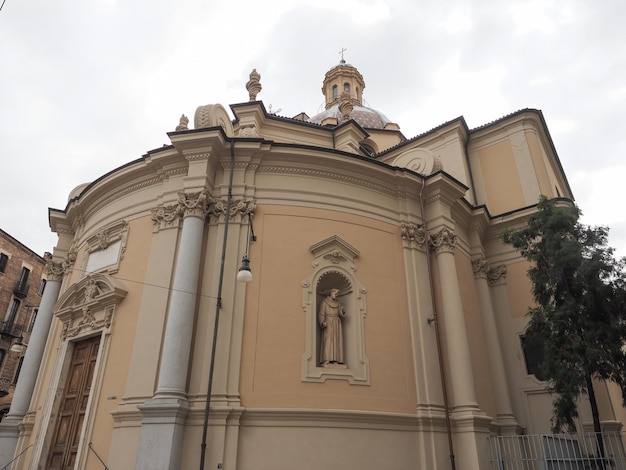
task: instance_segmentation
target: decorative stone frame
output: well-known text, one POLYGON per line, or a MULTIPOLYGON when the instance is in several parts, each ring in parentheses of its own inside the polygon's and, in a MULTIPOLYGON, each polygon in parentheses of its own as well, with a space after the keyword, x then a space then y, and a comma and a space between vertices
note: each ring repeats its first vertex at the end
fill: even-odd
POLYGON ((100 273, 91 273, 65 291, 56 304, 54 314, 55 318, 62 322, 63 327, 57 346, 58 352, 47 396, 43 407, 41 428, 42 436, 38 441, 34 450, 34 468, 44 465, 50 446, 59 406, 68 376, 74 345, 78 341, 97 336, 101 338, 91 386, 91 391, 85 413, 76 462, 77 468, 84 468, 88 452, 88 445, 94 424, 95 407, 98 402, 110 345, 110 336, 116 308, 128 293, 116 279, 100 273))
POLYGON ((88 274, 88 268, 93 272, 104 272, 112 275, 118 271, 120 262, 124 256, 129 229, 127 221, 120 221, 97 232, 91 236, 86 240, 87 246, 87 256, 85 256, 81 267, 83 273, 88 274), (89 260, 94 254, 99 252, 104 255, 112 257, 112 262, 107 264, 98 265, 92 269, 89 266, 89 260), (105 254, 105 250, 114 250, 113 253, 105 254), (114 249, 116 245, 119 245, 116 252, 114 249))
POLYGON ((366 288, 359 283, 353 273, 357 270, 353 260, 359 256, 359 252, 339 237, 335 235, 310 247, 314 260, 312 264, 313 271, 310 277, 302 281, 302 307, 306 316, 306 330, 305 351, 302 357, 302 380, 310 382, 324 382, 328 379, 346 379, 350 384, 369 385, 369 361, 365 353, 364 323, 366 316, 366 288), (348 315, 343 320, 343 327, 346 368, 330 368, 320 367, 319 358, 320 329, 317 317, 320 303, 332 287, 340 290, 338 299, 343 305, 348 315))

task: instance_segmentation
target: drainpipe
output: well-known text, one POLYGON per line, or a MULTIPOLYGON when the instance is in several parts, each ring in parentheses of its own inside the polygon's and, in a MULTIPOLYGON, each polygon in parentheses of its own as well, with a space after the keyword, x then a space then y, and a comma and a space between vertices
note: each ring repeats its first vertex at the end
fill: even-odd
POLYGON ((222 291, 228 232, 231 206, 232 202, 232 192, 234 169, 235 143, 233 138, 230 143, 230 168, 226 211, 221 259, 216 306, 210 365, 205 408, 203 424, 203 429, 201 445, 200 465, 199 469, 204 470, 205 466, 205 458, 207 443, 207 438, 213 380, 216 348, 218 337, 219 316, 222 305, 222 291))
POLYGON ((434 324, 436 340, 438 361, 442 388, 446 426, 451 467, 452 470, 456 470, 454 449, 453 445, 447 384, 443 359, 441 335, 439 326, 438 315, 435 303, 434 290, 432 274, 432 270, 428 230, 424 210, 423 193, 425 186, 425 182, 422 178, 422 184, 419 197, 422 216, 422 227, 426 241, 427 247, 427 266, 431 296, 433 315, 433 319, 428 322, 434 324))

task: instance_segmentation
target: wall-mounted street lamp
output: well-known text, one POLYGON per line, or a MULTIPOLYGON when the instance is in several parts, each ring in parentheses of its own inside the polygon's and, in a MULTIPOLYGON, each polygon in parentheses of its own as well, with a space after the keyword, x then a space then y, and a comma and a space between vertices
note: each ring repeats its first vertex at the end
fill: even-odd
POLYGON ((248 254, 250 243, 256 241, 256 236, 254 233, 252 222, 252 217, 250 212, 248 212, 248 225, 246 245, 246 250, 242 258, 242 262, 241 266, 237 275, 237 281, 244 282, 248 282, 252 281, 252 274, 250 268, 250 262, 248 254))
POLYGON ((26 350, 26 346, 28 346, 23 343, 23 336, 20 335, 16 342, 10 347, 10 351, 16 353, 20 356, 24 354, 26 350))
MULTIPOLYGON (((214 374, 215 360, 220 312, 222 305, 222 292, 224 277, 224 273, 229 226, 230 212, 232 204, 232 194, 235 160, 235 141, 231 139, 230 146, 230 162, 227 201, 225 213, 225 219, 221 259, 218 284, 211 353, 210 359, 208 383, 207 388, 200 456, 200 470, 205 470, 205 464, 208 428, 210 416, 210 412, 211 398, 214 374)), ((256 241, 256 237, 253 230, 251 213, 248 211, 248 227, 246 245, 246 250, 242 259, 242 263, 237 275, 237 280, 241 282, 250 282, 252 279, 252 274, 250 270, 250 261, 248 255, 249 245, 251 241, 256 241)))

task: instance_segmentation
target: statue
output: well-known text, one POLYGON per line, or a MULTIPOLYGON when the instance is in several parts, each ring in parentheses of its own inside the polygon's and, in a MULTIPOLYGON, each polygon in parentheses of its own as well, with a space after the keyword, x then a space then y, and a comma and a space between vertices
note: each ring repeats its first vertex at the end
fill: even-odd
POLYGON ((318 319, 322 332, 320 348, 320 363, 323 367, 327 367, 331 364, 335 364, 344 365, 343 331, 342 330, 342 318, 347 315, 341 303, 336 299, 340 291, 339 289, 332 289, 327 297, 323 299, 320 305, 318 319))

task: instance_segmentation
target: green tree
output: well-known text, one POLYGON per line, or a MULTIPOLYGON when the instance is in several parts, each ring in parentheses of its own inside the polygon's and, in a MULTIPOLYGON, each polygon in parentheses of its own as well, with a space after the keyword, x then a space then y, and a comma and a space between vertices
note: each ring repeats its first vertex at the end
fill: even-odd
MULTIPOLYGON (((528 310, 529 331, 543 343, 543 358, 539 366, 554 396, 552 424, 553 432, 575 431, 575 419, 578 415, 576 400, 584 394, 589 398, 596 434, 601 432, 597 403, 593 387, 593 379, 612 381, 620 387, 625 406, 626 402, 626 304, 625 259, 615 260, 613 249, 608 246, 608 229, 604 227, 590 227, 579 222, 580 211, 573 203, 548 199, 542 195, 538 204, 536 213, 531 216, 526 226, 516 230, 509 230, 504 233, 503 240, 517 249, 532 264, 528 272, 536 305, 528 310)), ((602 454, 602 446, 600 441, 599 448, 602 454)))

